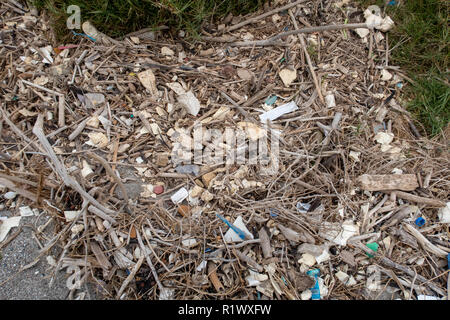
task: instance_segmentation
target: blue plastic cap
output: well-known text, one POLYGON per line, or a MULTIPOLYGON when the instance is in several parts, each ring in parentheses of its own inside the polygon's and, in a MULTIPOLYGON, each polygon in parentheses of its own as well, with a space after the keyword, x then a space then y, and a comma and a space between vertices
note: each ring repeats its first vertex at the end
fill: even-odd
POLYGON ((420 217, 415 220, 415 224, 420 227, 422 227, 426 222, 426 220, 424 218, 420 217))

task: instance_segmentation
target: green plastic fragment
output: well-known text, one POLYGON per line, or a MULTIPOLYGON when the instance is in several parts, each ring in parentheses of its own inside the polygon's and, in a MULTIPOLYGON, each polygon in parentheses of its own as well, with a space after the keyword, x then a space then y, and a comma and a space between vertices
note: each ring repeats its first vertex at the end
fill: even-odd
MULTIPOLYGON (((379 245, 375 242, 371 242, 373 243, 367 243, 366 246, 370 249, 376 252, 377 252, 377 251, 379 247, 379 245)), ((366 253, 369 258, 373 258, 374 256, 372 254, 366 253)))
POLYGON ((275 94, 274 96, 270 96, 266 99, 265 104, 271 106, 269 105, 273 105, 276 102, 277 98, 277 97, 275 94))

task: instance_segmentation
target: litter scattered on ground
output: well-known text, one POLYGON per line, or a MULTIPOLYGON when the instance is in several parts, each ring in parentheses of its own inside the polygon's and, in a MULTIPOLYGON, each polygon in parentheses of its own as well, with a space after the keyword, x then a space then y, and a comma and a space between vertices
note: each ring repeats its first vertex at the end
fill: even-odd
MULTIPOLYGON (((412 120, 399 93, 410 83, 398 67, 389 65, 389 46, 387 33, 395 24, 379 7, 359 8, 347 0, 337 2, 299 1, 261 18, 262 11, 226 22, 206 23, 208 31, 193 44, 159 31, 136 33, 117 41, 98 31, 90 22, 83 22, 83 34, 72 37, 72 43, 59 43, 50 36, 48 19, 12 10, 13 2, 1 3, 0 63, 4 66, 0 75, 1 114, 0 129, 2 140, 0 180, 0 208, 15 213, 11 217, 0 217, 0 246, 8 244, 21 218, 46 212, 56 226, 54 238, 44 237, 40 232, 51 222, 36 227, 36 239, 43 255, 56 246, 64 249, 60 255, 48 260, 53 282, 57 270, 66 270, 71 298, 84 293, 84 283, 91 283, 105 299, 275 299, 330 300, 369 299, 389 293, 392 299, 445 299, 448 295, 448 267, 450 215, 448 137, 418 138, 411 128, 412 120)), ((289 3, 280 0, 273 10, 289 3)))

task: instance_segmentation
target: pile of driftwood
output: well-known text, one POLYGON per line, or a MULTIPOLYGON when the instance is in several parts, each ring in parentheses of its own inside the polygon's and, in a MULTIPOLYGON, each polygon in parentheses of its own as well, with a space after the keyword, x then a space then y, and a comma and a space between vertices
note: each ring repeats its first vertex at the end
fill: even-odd
MULTIPOLYGON (((1 183, 3 190, 2 209, 18 210, 23 205, 48 213, 52 218, 37 229, 41 231, 52 221, 56 228, 51 239, 36 233, 43 246, 39 257, 46 257, 55 272, 66 271, 72 298, 85 290, 90 282, 105 299, 375 299, 388 294, 390 299, 444 298, 448 296, 449 210, 449 162, 447 137, 426 138, 403 106, 401 91, 410 81, 398 67, 390 65, 388 33, 394 22, 377 7, 359 9, 347 1, 285 1, 247 17, 228 17, 217 24, 206 24, 201 39, 188 40, 183 32, 174 37, 165 31, 142 30, 120 39, 111 39, 86 21, 67 44, 56 43, 47 19, 14 0, 3 2, 0 7, 1 183), (58 257, 49 254, 53 247, 60 247, 58 257), (227 141, 227 132, 238 139, 227 141), (253 152, 264 146, 267 152, 253 152)), ((11 221, 4 218, 2 226, 7 243, 11 221)))

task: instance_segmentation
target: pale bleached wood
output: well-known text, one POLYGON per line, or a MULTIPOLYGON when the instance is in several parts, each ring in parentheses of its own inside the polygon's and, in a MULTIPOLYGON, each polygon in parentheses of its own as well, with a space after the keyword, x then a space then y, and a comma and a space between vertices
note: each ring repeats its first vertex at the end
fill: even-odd
POLYGON ((64 184, 72 188, 80 194, 84 198, 94 205, 96 207, 102 211, 108 214, 116 214, 116 212, 112 210, 107 208, 101 204, 83 189, 76 180, 69 176, 65 167, 59 160, 54 152, 43 131, 43 115, 39 114, 35 124, 32 131, 37 137, 46 153, 53 165, 57 174, 60 176, 64 184))
POLYGON ((375 175, 364 174, 359 176, 356 181, 359 187, 365 190, 370 191, 395 190, 412 191, 419 187, 417 180, 416 174, 397 174, 375 175))

